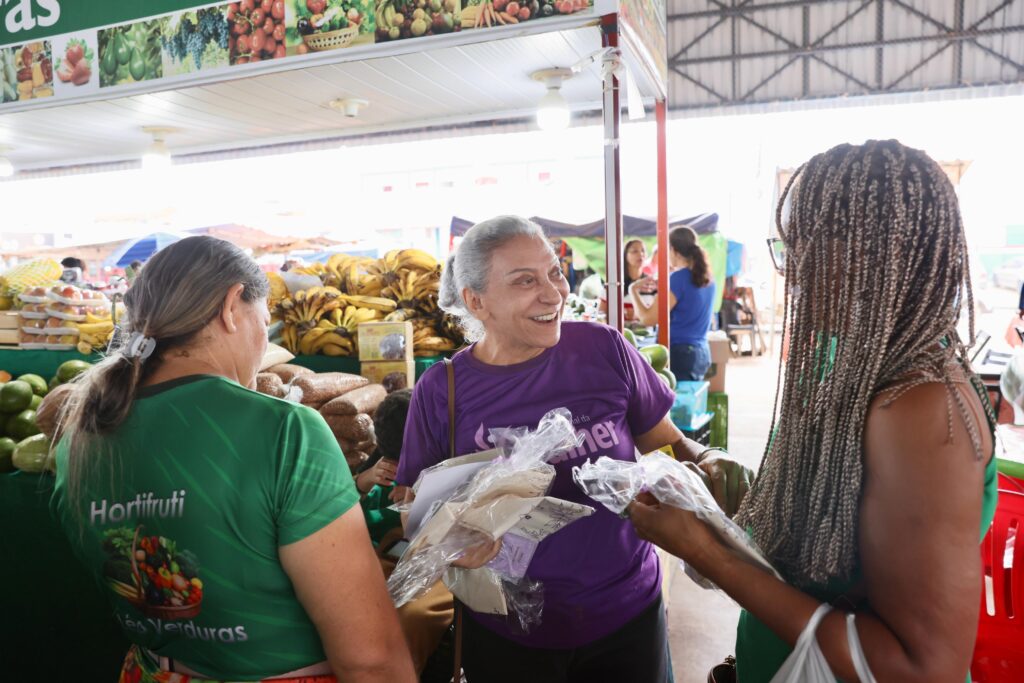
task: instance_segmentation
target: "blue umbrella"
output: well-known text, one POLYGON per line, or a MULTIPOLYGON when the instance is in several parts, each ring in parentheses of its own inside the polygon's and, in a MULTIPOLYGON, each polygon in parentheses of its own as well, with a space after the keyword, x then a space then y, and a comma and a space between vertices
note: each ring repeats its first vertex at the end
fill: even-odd
POLYGON ((136 261, 145 262, 163 248, 180 240, 182 236, 166 233, 154 233, 126 243, 104 261, 104 266, 111 267, 125 267, 136 261))

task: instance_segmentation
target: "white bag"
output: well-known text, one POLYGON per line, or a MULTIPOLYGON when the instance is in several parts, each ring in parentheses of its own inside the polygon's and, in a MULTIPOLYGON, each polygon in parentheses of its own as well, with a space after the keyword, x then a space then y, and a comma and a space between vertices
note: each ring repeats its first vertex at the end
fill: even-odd
MULTIPOLYGON (((813 614, 799 638, 792 652, 772 679, 770 683, 835 683, 836 679, 817 642, 816 633, 821 622, 832 609, 829 604, 823 603, 813 614)), ((876 683, 864 655, 855 626, 855 615, 851 612, 846 618, 848 643, 853 663, 859 679, 861 683, 876 683)))

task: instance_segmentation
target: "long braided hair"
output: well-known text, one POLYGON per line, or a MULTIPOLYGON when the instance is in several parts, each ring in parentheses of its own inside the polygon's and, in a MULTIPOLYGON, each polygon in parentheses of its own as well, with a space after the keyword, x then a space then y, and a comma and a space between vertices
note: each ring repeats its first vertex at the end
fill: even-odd
POLYGON ((965 237, 954 188, 940 167, 923 152, 890 140, 838 146, 809 160, 791 179, 778 205, 777 218, 780 234, 787 247, 785 323, 789 341, 783 393, 777 392, 771 435, 760 473, 737 518, 787 579, 804 586, 851 578, 858 562, 857 531, 864 472, 863 436, 869 407, 875 396, 887 388, 886 405, 920 383, 943 382, 948 388, 948 435, 952 438, 954 402, 960 411, 979 457, 983 441, 952 378, 951 365, 970 370, 966 351, 974 342, 974 308, 965 237), (956 329, 964 304, 969 312, 969 344, 962 342, 956 329), (784 225, 783 208, 788 196, 792 207, 784 225))

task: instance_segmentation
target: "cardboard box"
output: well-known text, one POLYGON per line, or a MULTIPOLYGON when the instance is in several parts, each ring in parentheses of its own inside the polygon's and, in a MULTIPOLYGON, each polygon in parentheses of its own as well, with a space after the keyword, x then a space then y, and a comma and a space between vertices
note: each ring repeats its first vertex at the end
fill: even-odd
POLYGON ((415 382, 416 376, 415 361, 409 361, 389 361, 367 362, 361 363, 361 369, 360 374, 369 379, 371 383, 382 383, 384 378, 393 373, 403 373, 406 377, 408 388, 412 388, 415 382))
POLYGON ((711 354, 711 366, 705 378, 710 384, 709 391, 712 393, 725 392, 726 370, 727 364, 732 355, 731 345, 727 337, 709 336, 708 340, 711 354))
POLYGON ((0 330, 18 330, 21 326, 19 315, 15 312, 2 312, 0 315, 0 330))
POLYGON ((358 326, 359 357, 362 362, 393 361, 410 361, 414 359, 413 350, 413 327, 411 322, 383 322, 363 323, 358 326))

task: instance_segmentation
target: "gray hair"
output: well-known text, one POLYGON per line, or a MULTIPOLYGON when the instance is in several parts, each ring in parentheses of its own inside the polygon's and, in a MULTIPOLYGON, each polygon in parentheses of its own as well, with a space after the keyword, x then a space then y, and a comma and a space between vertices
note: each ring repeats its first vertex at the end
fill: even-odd
POLYGON ((457 249, 450 254, 441 277, 439 297, 439 305, 443 310, 457 319, 464 332, 467 341, 474 342, 482 338, 484 333, 483 324, 468 311, 462 296, 463 290, 468 289, 478 294, 485 292, 490 274, 493 253, 513 239, 520 236, 535 237, 547 243, 546 235, 538 224, 523 217, 506 215, 497 217, 478 223, 469 229, 457 249))
POLYGON ((269 289, 267 277, 254 260, 233 244, 210 236, 197 236, 184 239, 163 249, 149 261, 125 296, 128 329, 155 340, 155 352, 148 360, 124 353, 124 348, 115 349, 103 360, 77 378, 60 414, 59 424, 68 447, 68 466, 67 475, 69 500, 78 502, 86 480, 100 463, 106 440, 128 417, 138 390, 160 364, 163 355, 171 351, 188 347, 220 312, 227 291, 237 283, 243 286, 241 298, 245 303, 255 303, 267 296, 269 289))

